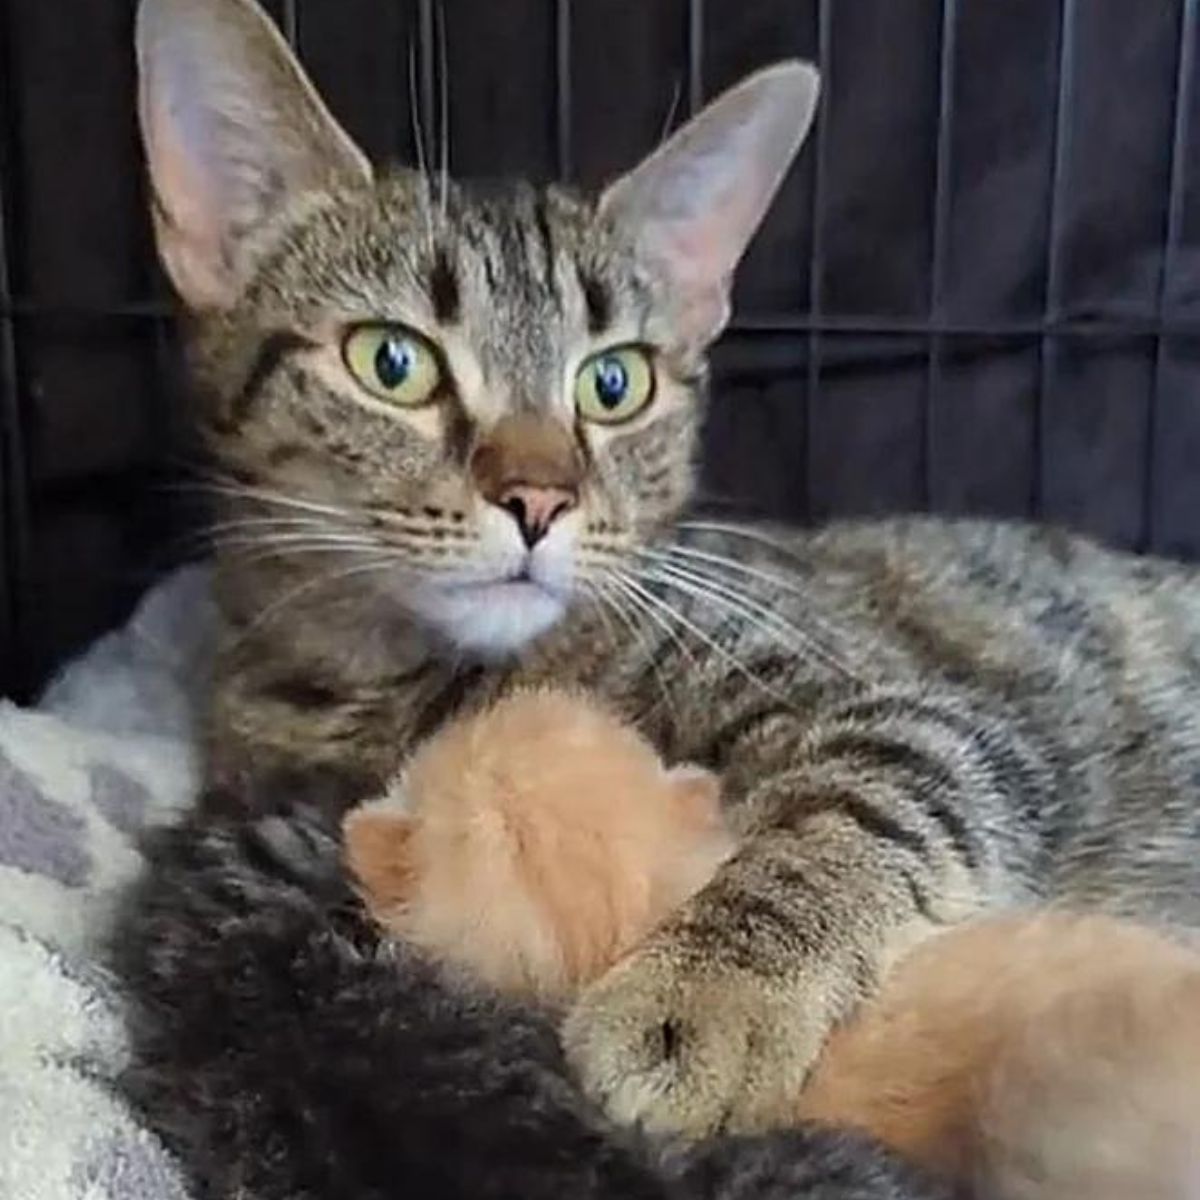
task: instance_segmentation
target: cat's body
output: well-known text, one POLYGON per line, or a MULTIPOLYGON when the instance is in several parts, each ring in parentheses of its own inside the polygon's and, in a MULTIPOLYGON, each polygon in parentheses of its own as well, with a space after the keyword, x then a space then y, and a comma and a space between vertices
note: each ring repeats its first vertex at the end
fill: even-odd
MULTIPOLYGON (((273 27, 250 0, 142 0, 138 26, 141 114, 161 257, 191 316, 191 358, 203 400, 199 416, 221 469, 220 598, 227 625, 208 734, 211 778, 249 814, 258 777, 330 767, 353 799, 377 793, 400 756, 451 713, 520 682, 584 682, 608 697, 669 756, 721 769, 741 846, 706 890, 583 998, 564 1027, 568 1052, 586 1087, 617 1116, 694 1132, 754 1126, 801 1082, 831 1025, 874 989, 886 963, 941 924, 1033 894, 1199 921, 1196 857, 1200 731, 1193 716, 1200 592, 1192 572, 1117 556, 1054 533, 906 521, 799 536, 782 556, 739 534, 694 544, 675 530, 691 488, 708 348, 728 320, 730 277, 802 141, 817 102, 814 71, 783 63, 736 86, 596 199, 514 185, 482 195, 406 173, 378 177, 326 111, 273 27)), ((187 969, 150 954, 144 971, 187 969)))

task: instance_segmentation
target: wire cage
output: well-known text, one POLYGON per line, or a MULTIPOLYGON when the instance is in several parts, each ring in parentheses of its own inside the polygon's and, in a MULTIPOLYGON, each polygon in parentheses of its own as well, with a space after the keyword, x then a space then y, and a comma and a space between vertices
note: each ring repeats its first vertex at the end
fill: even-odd
MULTIPOLYGON (((1122 546, 1184 557, 1200 556, 1200 428, 1195 188, 1197 0, 843 0, 279 0, 266 4, 338 115, 374 159, 441 160, 462 176, 515 173, 591 187, 629 166, 707 98, 758 65, 794 54, 818 63, 826 86, 814 134, 739 274, 735 320, 715 353, 715 388, 707 436, 705 493, 710 502, 794 521, 903 510, 1045 518, 1084 529, 1122 546)), ((153 262, 134 121, 131 0, 0 0, 0 644, 5 692, 25 696, 68 654, 118 617, 154 575, 176 559, 190 512, 168 485, 186 454, 185 406, 166 291, 153 262)))

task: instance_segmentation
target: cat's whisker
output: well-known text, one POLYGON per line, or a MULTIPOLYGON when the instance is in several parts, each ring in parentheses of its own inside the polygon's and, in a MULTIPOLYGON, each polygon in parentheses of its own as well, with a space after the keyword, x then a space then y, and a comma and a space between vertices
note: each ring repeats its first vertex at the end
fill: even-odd
POLYGON ((641 573, 644 579, 664 585, 703 603, 707 603, 727 615, 735 617, 750 630, 764 634, 775 644, 795 655, 798 660, 816 659, 840 674, 846 671, 841 663, 830 658, 791 624, 766 607, 751 602, 705 577, 681 572, 673 567, 655 567, 641 573))
POLYGON ((288 517, 254 517, 220 522, 191 532, 180 539, 181 544, 192 544, 214 548, 235 537, 266 536, 276 533, 306 532, 318 536, 328 533, 343 533, 334 524, 323 518, 309 517, 298 518, 288 517))
POLYGON ((789 648, 807 658, 814 658, 838 673, 853 678, 855 674, 843 657, 805 630, 783 617, 769 606, 734 589, 731 580, 719 578, 706 568, 677 560, 667 554, 644 550, 641 555, 655 564, 654 570, 667 573, 684 591, 688 585, 695 590, 691 593, 699 598, 707 598, 737 612, 753 626, 762 629, 765 623, 789 640, 789 648))
MULTIPOLYGON (((647 631, 636 622, 623 606, 621 593, 610 590, 611 581, 604 575, 590 582, 602 604, 607 604, 628 630, 643 659, 649 661, 660 695, 660 702, 672 717, 678 718, 678 710, 673 700, 669 685, 661 666, 648 643, 647 631)), ((642 712, 643 718, 654 711, 655 705, 642 712)), ((613 639, 614 650, 619 643, 618 639, 613 639)), ((674 634, 668 628, 667 634, 674 634)))
POLYGON ((652 592, 623 571, 620 577, 626 586, 635 590, 645 601, 701 642, 728 666, 783 705, 790 707, 792 702, 787 696, 758 676, 737 656, 715 638, 680 612, 676 607, 652 592))
POLYGON ((226 648, 227 653, 237 649, 251 636, 277 617, 285 608, 317 589, 369 572, 381 572, 396 568, 397 564, 391 556, 385 556, 363 563, 357 563, 341 569, 327 572, 306 580, 283 594, 261 611, 249 625, 244 628, 226 648))
POLYGON ((598 586, 596 581, 584 578, 580 580, 581 591, 593 604, 596 613, 605 631, 609 645, 614 651, 621 645, 618 633, 609 615, 611 603, 598 586))
POLYGON ((235 499, 247 500, 284 509, 335 517, 347 524, 363 523, 352 510, 311 500, 302 499, 259 487, 218 481, 187 486, 183 489, 235 499))
POLYGON ((215 551, 229 538, 253 533, 264 534, 279 532, 306 531, 318 536, 338 528, 326 518, 309 517, 250 517, 217 522, 182 534, 172 540, 172 547, 187 554, 195 554, 215 551))
POLYGON ((440 205, 442 223, 446 223, 449 186, 450 136, 449 121, 448 39, 445 6, 444 0, 437 7, 439 43, 440 105, 439 121, 440 125, 440 205))
POLYGON ((801 561, 794 549, 781 540, 768 534, 762 530, 727 522, 704 520, 682 520, 677 523, 677 528, 703 533, 708 532, 722 534, 741 538, 769 548, 782 557, 795 562, 801 561))
POLYGON ((326 518, 313 516, 301 517, 257 516, 232 519, 215 523, 198 532, 211 534, 252 529, 270 530, 275 529, 297 529, 301 528, 324 529, 337 527, 326 518))
POLYGON ((436 244, 432 213, 432 191, 427 165, 422 117, 416 82, 417 59, 415 39, 410 39, 408 81, 411 126, 422 190, 422 207, 427 236, 429 254, 434 254, 436 244))
MULTIPOLYGON (((800 599, 806 603, 805 622, 826 635, 821 647, 850 674, 854 674, 846 652, 834 647, 845 640, 828 619, 812 609, 810 594, 801 583, 774 572, 753 566, 717 552, 669 542, 646 553, 670 555, 674 559, 686 559, 692 564, 704 563, 743 577, 755 580, 800 599)), ((811 639, 816 638, 812 629, 805 629, 805 636, 811 639)), ((753 540, 759 540, 752 532, 742 531, 753 540)))
POLYGON ((376 541, 365 539, 348 539, 332 536, 322 538, 308 535, 297 535, 293 537, 273 538, 250 537, 226 540, 217 544, 217 548, 237 556, 242 562, 261 561, 272 558, 282 558, 297 554, 309 554, 319 552, 353 554, 389 552, 389 548, 376 541))
MULTIPOLYGON (((669 622, 653 607, 647 604, 640 594, 643 589, 634 589, 633 582, 625 573, 611 568, 605 576, 607 583, 617 590, 617 594, 629 604, 634 613, 646 616, 660 629, 671 645, 678 649, 681 655, 687 659, 690 667, 698 669, 697 662, 675 626, 669 622)), ((636 632, 637 628, 636 622, 631 626, 636 632)))
POLYGON ((674 85, 671 100, 658 139, 658 145, 664 144, 673 128, 675 119, 682 93, 682 77, 677 75, 674 85))
POLYGON ((782 592, 807 600, 809 595, 800 583, 783 575, 754 566, 720 553, 672 542, 651 548, 646 552, 688 559, 723 568, 754 579, 782 592))

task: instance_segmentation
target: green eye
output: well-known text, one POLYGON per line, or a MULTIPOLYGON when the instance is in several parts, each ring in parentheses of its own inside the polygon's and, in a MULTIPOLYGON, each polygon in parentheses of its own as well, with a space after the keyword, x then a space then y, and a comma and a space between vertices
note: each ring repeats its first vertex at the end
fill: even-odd
POLYGON ((442 379, 442 371, 436 354, 424 338, 403 326, 391 325, 365 325, 353 329, 342 344, 344 361, 355 379, 375 397, 403 407, 414 407, 430 402, 442 379))
POLYGON ((648 352, 641 347, 629 346, 605 351, 587 360, 580 369, 575 383, 575 402, 578 413, 586 420, 602 424, 616 425, 630 420, 644 409, 653 398, 655 378, 653 366, 648 352))

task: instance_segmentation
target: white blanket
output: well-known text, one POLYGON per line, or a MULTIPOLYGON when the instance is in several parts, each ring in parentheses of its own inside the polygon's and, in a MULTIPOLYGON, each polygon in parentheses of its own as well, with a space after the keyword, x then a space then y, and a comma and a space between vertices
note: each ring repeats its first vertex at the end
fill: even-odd
POLYGON ((201 691, 212 621, 207 572, 187 567, 150 593, 125 628, 103 639, 54 681, 36 707, 25 709, 0 702, 0 1200, 181 1200, 185 1193, 167 1153, 122 1104, 112 1084, 127 1054, 119 1005, 94 955, 108 930, 116 894, 140 869, 135 837, 144 827, 171 819, 193 800, 196 784, 195 700, 201 691))

